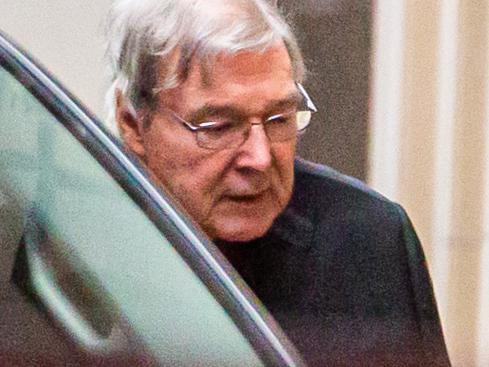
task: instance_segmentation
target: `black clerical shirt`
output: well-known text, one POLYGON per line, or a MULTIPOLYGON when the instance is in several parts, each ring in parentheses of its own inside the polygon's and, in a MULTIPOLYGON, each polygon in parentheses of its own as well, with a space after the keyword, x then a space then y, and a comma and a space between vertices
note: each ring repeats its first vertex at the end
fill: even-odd
POLYGON ((295 184, 291 202, 264 237, 247 243, 220 243, 220 247, 236 269, 286 332, 310 366, 450 366, 430 280, 421 246, 409 220, 402 208, 371 190, 358 180, 342 175, 332 169, 297 159, 295 166, 295 184))

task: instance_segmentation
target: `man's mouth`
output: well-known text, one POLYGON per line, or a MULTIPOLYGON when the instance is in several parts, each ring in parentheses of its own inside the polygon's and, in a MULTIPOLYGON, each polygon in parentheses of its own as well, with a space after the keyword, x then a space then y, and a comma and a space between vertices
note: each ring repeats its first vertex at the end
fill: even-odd
POLYGON ((234 202, 239 203, 252 203, 257 201, 263 198, 268 190, 265 190, 260 192, 249 194, 228 195, 227 194, 226 198, 234 202))
POLYGON ((262 195, 247 195, 243 196, 236 196, 230 197, 231 200, 240 203, 246 203, 255 201, 262 195))

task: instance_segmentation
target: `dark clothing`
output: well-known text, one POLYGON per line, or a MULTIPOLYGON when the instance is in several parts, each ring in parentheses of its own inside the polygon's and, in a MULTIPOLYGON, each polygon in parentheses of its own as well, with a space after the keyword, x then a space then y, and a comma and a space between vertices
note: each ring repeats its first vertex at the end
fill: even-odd
POLYGON ((361 182, 343 175, 329 168, 298 160, 296 164, 294 193, 289 205, 263 238, 244 244, 227 244, 224 249, 231 262, 289 336, 310 366, 449 366, 448 359, 430 280, 421 246, 407 216, 401 207, 369 189, 361 182))

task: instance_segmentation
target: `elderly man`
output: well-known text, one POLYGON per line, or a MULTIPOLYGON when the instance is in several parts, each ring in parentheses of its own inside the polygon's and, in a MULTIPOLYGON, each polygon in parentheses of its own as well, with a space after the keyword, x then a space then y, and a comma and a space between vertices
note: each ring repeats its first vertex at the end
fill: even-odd
POLYGON ((110 16, 108 54, 112 64, 113 84, 108 95, 114 121, 126 146, 139 157, 160 184, 165 186, 203 230, 220 248, 281 325, 310 365, 431 365, 449 365, 432 291, 421 248, 407 216, 400 207, 368 189, 361 183, 327 168, 297 159, 295 153, 297 135, 307 127, 315 107, 302 86, 305 72, 301 54, 294 36, 275 6, 264 0, 123 0, 115 3, 110 16))

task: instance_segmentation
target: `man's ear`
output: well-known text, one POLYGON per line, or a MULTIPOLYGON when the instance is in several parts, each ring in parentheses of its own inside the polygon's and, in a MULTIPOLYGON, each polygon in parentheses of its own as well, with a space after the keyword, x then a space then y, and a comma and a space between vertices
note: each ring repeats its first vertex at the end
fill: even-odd
POLYGON ((141 159, 144 161, 145 153, 145 149, 143 139, 143 132, 142 121, 140 121, 133 107, 121 93, 120 91, 116 91, 116 119, 120 134, 123 141, 126 146, 141 159))

